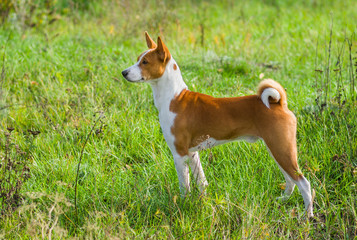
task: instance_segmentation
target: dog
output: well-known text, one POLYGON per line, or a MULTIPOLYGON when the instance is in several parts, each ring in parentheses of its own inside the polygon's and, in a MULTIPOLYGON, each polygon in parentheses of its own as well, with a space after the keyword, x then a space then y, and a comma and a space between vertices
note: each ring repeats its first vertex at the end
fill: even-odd
POLYGON ((248 96, 227 98, 215 98, 211 96, 189 90, 182 77, 179 67, 160 37, 154 42, 149 35, 145 32, 146 41, 148 49, 141 54, 134 65, 122 71, 123 77, 130 82, 146 82, 150 84, 153 91, 154 103, 159 113, 159 120, 164 137, 172 153, 180 186, 181 193, 185 196, 190 190, 189 177, 189 164, 200 191, 204 192, 208 184, 199 157, 198 151, 207 148, 228 142, 239 140, 244 140, 252 142, 262 139, 271 155, 277 163, 286 180, 286 186, 284 194, 281 199, 285 200, 291 195, 296 184, 303 197, 306 212, 309 217, 313 216, 312 198, 310 184, 300 171, 297 161, 296 130, 297 123, 295 115, 287 108, 287 96, 283 87, 275 81, 270 79, 264 80, 259 84, 257 94, 248 96))

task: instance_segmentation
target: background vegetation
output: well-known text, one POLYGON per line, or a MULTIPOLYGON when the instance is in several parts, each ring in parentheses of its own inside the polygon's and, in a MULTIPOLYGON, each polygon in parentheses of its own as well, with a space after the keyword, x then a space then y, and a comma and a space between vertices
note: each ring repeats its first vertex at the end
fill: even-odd
POLYGON ((3 0, 0 4, 0 137, 1 141, 0 162, 0 238, 9 239, 65 238, 112 239, 139 238, 170 239, 273 238, 354 239, 357 234, 356 186, 357 176, 356 28, 357 18, 357 2, 352 0, 340 1, 290 1, 276 0, 254 1, 174 1, 104 0, 100 1, 68 0, 3 0), (262 76, 278 80, 287 89, 289 106, 298 118, 298 145, 300 166, 316 192, 314 204, 315 219, 307 220, 303 215, 303 200, 297 189, 287 202, 278 202, 274 199, 281 195, 284 188, 282 175, 262 144, 232 143, 201 152, 202 163, 209 183, 207 196, 201 197, 194 183, 191 195, 185 199, 180 198, 177 178, 171 155, 162 136, 150 87, 145 84, 130 84, 121 77, 121 71, 134 63, 138 54, 146 49, 144 34, 145 29, 153 36, 161 35, 178 63, 190 89, 220 97, 239 96, 253 93, 262 76))

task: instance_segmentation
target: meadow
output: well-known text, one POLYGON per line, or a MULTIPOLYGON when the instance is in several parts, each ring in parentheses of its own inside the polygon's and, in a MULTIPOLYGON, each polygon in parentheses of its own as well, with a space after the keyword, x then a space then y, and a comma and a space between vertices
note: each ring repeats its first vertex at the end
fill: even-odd
POLYGON ((298 1, 286 0, 244 1, 134 0, 68 1, 4 0, 0 5, 0 216, 0 239, 294 239, 356 239, 357 231, 357 2, 352 0, 340 1, 298 1), (298 119, 297 138, 299 165, 314 190, 314 218, 308 220, 304 215, 303 200, 297 188, 287 202, 275 201, 284 191, 284 177, 261 141, 256 143, 234 142, 200 152, 201 160, 209 185, 205 196, 201 195, 195 183, 191 183, 192 194, 181 199, 173 159, 161 132, 150 86, 146 84, 133 84, 124 80, 120 72, 135 63, 138 55, 147 49, 143 31, 148 31, 153 38, 161 35, 178 64, 189 89, 218 97, 242 96, 255 93, 258 84, 262 78, 274 78, 286 88, 289 107, 298 119))

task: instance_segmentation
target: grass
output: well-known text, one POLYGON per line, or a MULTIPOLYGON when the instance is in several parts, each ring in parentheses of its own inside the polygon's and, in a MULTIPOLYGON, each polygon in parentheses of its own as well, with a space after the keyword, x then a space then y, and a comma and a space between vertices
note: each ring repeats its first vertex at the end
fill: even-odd
POLYGON ((153 1, 142 3, 138 1, 101 1, 87 5, 84 10, 68 5, 54 5, 56 20, 50 24, 44 10, 37 9, 31 18, 33 28, 20 19, 26 19, 26 6, 21 14, 14 11, 0 29, 1 85, 0 111, 1 137, 4 141, 8 126, 13 128, 12 141, 23 149, 29 149, 26 132, 41 131, 31 143, 30 177, 21 189, 22 199, 21 206, 14 212, 3 215, 0 220, 0 238, 10 239, 63 238, 115 239, 138 238, 170 239, 273 238, 354 239, 357 235, 356 187, 357 171, 356 50, 357 4, 353 1, 305 1, 301 3, 290 1, 197 2, 153 1), (138 54, 146 49, 143 33, 146 29, 152 36, 161 35, 180 67, 184 78, 190 89, 220 97, 254 94, 261 73, 280 82, 287 89, 289 108, 297 115, 299 164, 316 193, 314 205, 315 218, 309 221, 302 216, 304 207, 302 198, 297 189, 287 202, 276 202, 275 198, 281 195, 284 181, 283 176, 261 142, 250 144, 244 142, 232 143, 201 152, 201 159, 209 184, 207 196, 201 197, 195 185, 190 196, 184 200, 179 197, 179 187, 171 154, 162 136, 150 87, 144 84, 130 84, 121 77, 121 71, 134 63, 138 54), (75 191, 77 167, 81 158, 77 189, 77 212, 75 208, 75 191))

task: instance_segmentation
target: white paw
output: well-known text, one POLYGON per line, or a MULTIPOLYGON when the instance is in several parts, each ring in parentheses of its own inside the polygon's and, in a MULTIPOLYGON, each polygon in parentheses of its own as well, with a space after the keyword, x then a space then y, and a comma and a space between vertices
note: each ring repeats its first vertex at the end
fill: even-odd
POLYGON ((308 218, 313 218, 314 216, 312 208, 308 209, 305 213, 306 214, 308 218))
POLYGON ((282 197, 277 197, 276 200, 279 201, 287 201, 289 198, 289 196, 280 196, 282 197))

